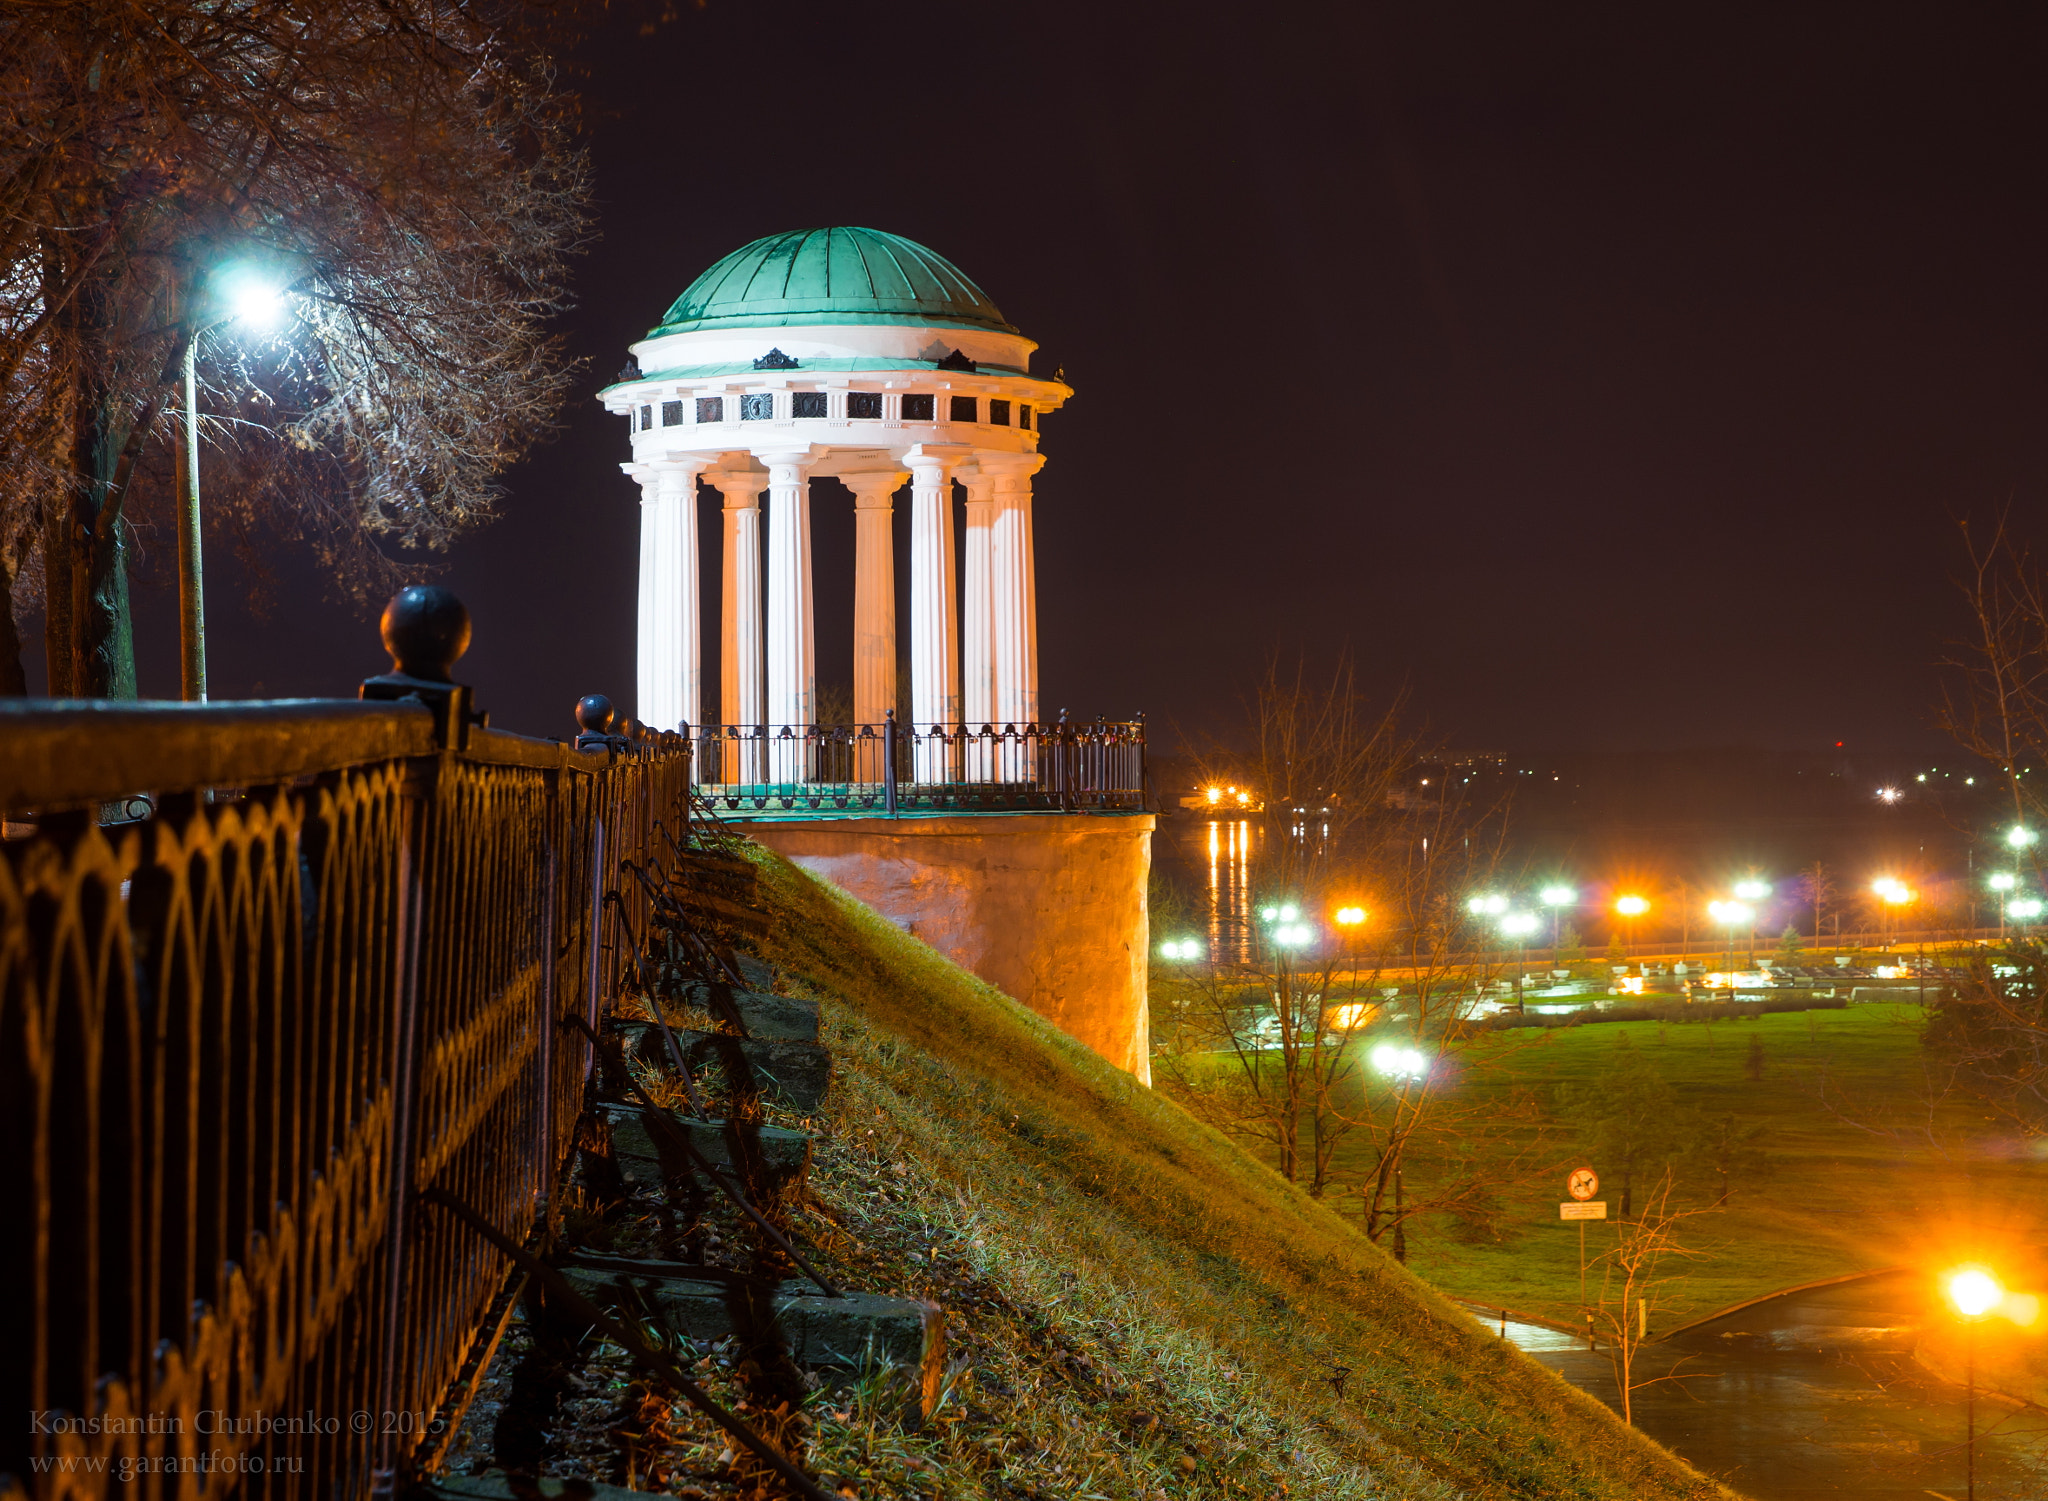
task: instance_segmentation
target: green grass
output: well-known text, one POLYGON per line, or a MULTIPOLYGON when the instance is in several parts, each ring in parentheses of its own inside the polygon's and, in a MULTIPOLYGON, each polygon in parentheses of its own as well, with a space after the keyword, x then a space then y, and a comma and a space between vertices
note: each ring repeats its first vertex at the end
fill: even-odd
POLYGON ((753 849, 774 928, 763 954, 824 1003, 837 1080, 820 1132, 812 1201, 797 1223, 866 1289, 933 1296, 951 1309, 955 1371, 936 1421, 912 1432, 872 1402, 819 1411, 812 1453, 850 1477, 859 1496, 1086 1497, 1163 1501, 1168 1497, 1725 1497, 1731 1495, 1472 1322, 1368 1241, 1336 1210, 1296 1189, 1231 1142, 860 905, 767 852, 753 849))
MULTIPOLYGON (((1770 1172, 1735 1191, 1727 1205, 1689 1221, 1683 1237, 1702 1257, 1676 1264, 1653 1322, 1665 1328, 1744 1299, 1820 1278, 1900 1264, 1940 1268, 1968 1259, 1999 1265, 2018 1286, 2041 1286, 2040 1246, 2048 1240, 2048 1162, 2009 1139, 1965 1094, 1931 1090, 1919 1045, 1920 1008, 1902 1004, 1772 1015, 1710 1027, 1646 1022, 1489 1034, 1475 1042, 1462 1089, 1503 1094, 1517 1084, 1546 1098, 1557 1083, 1595 1084, 1622 1036, 1655 1065, 1685 1107, 1766 1125, 1770 1172), (1752 1035, 1762 1038, 1768 1063, 1762 1080, 1745 1078, 1744 1060, 1752 1035)), ((1429 1217, 1409 1240, 1409 1267, 1449 1293, 1569 1321, 1579 1308, 1579 1231, 1558 1218, 1565 1169, 1593 1159, 1575 1145, 1571 1123, 1552 1119, 1495 1135, 1488 1144, 1501 1161, 1541 1130, 1554 1145, 1551 1171, 1507 1191, 1503 1240, 1485 1245, 1460 1244, 1447 1217, 1429 1217)), ((1710 1169, 1680 1161, 1679 1198, 1688 1207, 1711 1207, 1717 1191, 1710 1169)), ((1611 1244, 1617 1229, 1596 1223, 1587 1228, 1589 1255, 1611 1244)), ((1600 1196, 1618 1212, 1621 1183, 1605 1170, 1600 1196)), ((1355 1175, 1367 1165, 1355 1149, 1343 1163, 1355 1175)), ((1431 1167, 1424 1161, 1410 1177, 1426 1185, 1431 1167)))

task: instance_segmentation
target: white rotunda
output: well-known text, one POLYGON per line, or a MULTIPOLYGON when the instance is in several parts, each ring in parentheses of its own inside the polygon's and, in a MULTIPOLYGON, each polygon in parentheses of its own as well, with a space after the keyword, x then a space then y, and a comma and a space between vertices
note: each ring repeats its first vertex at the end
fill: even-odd
POLYGON ((630 422, 632 459, 621 467, 642 487, 637 680, 637 716, 656 730, 702 725, 766 727, 764 738, 719 776, 724 781, 803 780, 804 768, 762 765, 767 736, 814 725, 816 706, 809 479, 834 475, 853 493, 856 510, 854 721, 879 727, 897 701, 897 611, 893 540, 895 494, 909 482, 911 719, 917 725, 1025 726, 1038 720, 1031 479, 1040 466, 1040 421, 1073 393, 1062 381, 1030 374, 1033 343, 1006 321, 987 295, 941 255, 894 234, 843 226, 767 236, 726 256, 695 280, 642 342, 601 401, 630 422), (697 514, 700 481, 722 496, 720 704, 705 714, 697 514), (964 485, 964 578, 956 582, 953 482, 964 485), (761 500, 767 498, 765 597, 761 500))

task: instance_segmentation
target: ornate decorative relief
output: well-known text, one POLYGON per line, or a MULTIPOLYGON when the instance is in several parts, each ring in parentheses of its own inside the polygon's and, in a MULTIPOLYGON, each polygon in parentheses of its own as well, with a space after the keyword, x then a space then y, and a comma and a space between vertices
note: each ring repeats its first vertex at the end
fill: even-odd
POLYGON ((882 415, 882 394, 877 392, 850 391, 847 395, 846 416, 851 419, 879 419, 882 415))
POLYGON ((973 373, 977 370, 976 363, 956 347, 950 354, 936 363, 936 368, 940 370, 973 373))
POLYGON ((978 422, 978 398, 970 396, 952 396, 950 400, 949 416, 952 422, 978 422))
POLYGON ((768 354, 753 361, 754 368, 758 370, 785 370, 799 368, 799 361, 783 352, 778 348, 771 348, 768 354))
POLYGON ((910 393, 901 398, 901 417, 905 422, 929 422, 935 420, 935 395, 928 393, 910 393))
POLYGON ((661 426, 674 426, 683 424, 683 405, 682 400, 666 401, 661 404, 661 426))
POLYGON ((696 399, 696 421, 701 424, 706 423, 720 423, 724 421, 724 397, 701 397, 696 399))
POLYGON ((744 394, 740 399, 740 417, 741 421, 760 420, 772 420, 774 413, 774 399, 772 393, 744 394))
POLYGON ((1010 425, 1011 415, 1011 402, 1003 399, 990 399, 988 407, 988 422, 992 425, 1010 425))
POLYGON ((792 393, 792 418, 824 418, 828 416, 828 393, 821 391, 801 391, 792 393))

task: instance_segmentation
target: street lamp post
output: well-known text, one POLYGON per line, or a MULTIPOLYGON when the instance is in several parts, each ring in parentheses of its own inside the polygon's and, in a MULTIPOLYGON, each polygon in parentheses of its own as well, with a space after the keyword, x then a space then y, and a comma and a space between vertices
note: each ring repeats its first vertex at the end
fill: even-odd
POLYGON ((1733 959, 1734 941, 1738 928, 1754 922, 1755 910, 1742 901, 1714 901, 1709 904, 1710 915, 1727 928, 1727 977, 1731 1000, 1736 989, 1733 959))
POLYGON ((1516 939, 1518 944, 1518 959, 1515 992, 1518 1014, 1526 1014, 1526 1005, 1523 993, 1528 935, 1537 929, 1539 919, 1532 913, 1510 913, 1501 918, 1500 928, 1503 933, 1516 939))
POLYGON ((1966 1501, 1974 1501, 1975 1426, 1974 1421, 1974 1367, 1977 1324, 2004 1301, 2004 1290, 1993 1275, 1982 1268, 1973 1267, 1959 1270, 1948 1277, 1945 1291, 1964 1324, 1966 1349, 1966 1501))
POLYGON ((1639 895, 1628 894, 1616 899, 1615 911, 1623 919, 1629 938, 1629 947, 1634 948, 1639 932, 1637 922, 1649 909, 1649 901, 1639 895))
POLYGON ((1989 877, 1988 884, 1998 895, 2000 921, 1999 926, 1999 943, 2003 944, 2006 936, 2007 906, 2013 892, 2017 885, 2016 874, 2004 872, 1996 872, 1989 877))
POLYGON ((1541 894, 1542 902, 1551 909, 1553 921, 1552 970, 1558 968, 1561 930, 1561 912, 1563 908, 1576 903, 1576 893, 1571 887, 1560 885, 1553 885, 1544 889, 1541 894))
MULTIPOLYGON (((1734 895, 1744 903, 1758 904, 1770 895, 1771 887, 1766 883, 1753 878, 1737 883, 1734 888, 1734 895)), ((1749 957, 1751 968, 1755 968, 1755 934, 1754 925, 1755 911, 1750 915, 1749 942, 1749 957)))

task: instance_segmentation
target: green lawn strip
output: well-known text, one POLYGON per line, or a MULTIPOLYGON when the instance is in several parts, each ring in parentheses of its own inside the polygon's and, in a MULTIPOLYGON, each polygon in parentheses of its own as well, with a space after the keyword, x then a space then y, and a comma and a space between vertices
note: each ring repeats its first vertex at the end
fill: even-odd
MULTIPOLYGON (((1561 1082, 1596 1083, 1621 1034, 1659 1069, 1684 1107, 1767 1125, 1768 1174, 1736 1190, 1726 1206, 1692 1221, 1683 1239, 1703 1256, 1675 1264, 1655 1322, 1668 1327, 1723 1306, 1804 1282, 1897 1264, 1943 1265, 1965 1254, 1993 1254, 2041 1241, 2048 1170, 2038 1159, 1984 1152, 1997 1141, 1989 1122, 1960 1095, 1941 1101, 1926 1120, 1940 1145, 1910 1134, 1923 1081, 1915 1006, 1875 1005, 1772 1016, 1711 1027, 1646 1022, 1576 1027, 1541 1034, 1496 1034, 1477 1043, 1480 1059, 1463 1088, 1505 1091, 1509 1079, 1544 1091, 1561 1082), (1899 1131, 1894 1138, 1874 1135, 1826 1109, 1819 1093, 1823 1076, 1842 1113, 1899 1131), (1751 1035, 1764 1039, 1765 1078, 1747 1079, 1742 1068, 1751 1035), (1497 1069, 1483 1066, 1489 1050, 1497 1055, 1497 1069)), ((1578 1230, 1558 1218, 1564 1168, 1590 1158, 1572 1148, 1570 1123, 1553 1121, 1559 1171, 1503 1195, 1510 1208, 1502 1241, 1484 1245, 1459 1244, 1453 1223, 1437 1216, 1409 1240, 1409 1265, 1445 1291, 1570 1321, 1579 1311, 1578 1230)), ((1713 1204, 1714 1178, 1696 1162, 1680 1161, 1680 1199, 1694 1208, 1713 1204)), ((1589 1256, 1613 1242, 1614 1226, 1593 1224, 1586 1235, 1589 1256)), ((1621 1184, 1608 1170, 1599 1195, 1618 1213, 1621 1184)), ((1493 1142, 1503 1158, 1517 1143, 1506 1131, 1493 1142)), ((1423 1160, 1410 1179, 1426 1186, 1431 1165, 1423 1160)), ((1362 1172, 1365 1154, 1353 1151, 1344 1166, 1362 1172)))
MULTIPOLYGON (((972 1419, 923 1444, 921 1459, 944 1494, 1259 1495, 1373 1496, 1720 1497, 1730 1494, 1612 1417, 1605 1408, 1496 1339, 1365 1240, 1354 1224, 1281 1179, 1231 1142, 841 893, 756 850, 775 930, 765 954, 824 1002, 838 1083, 820 1154, 827 1165, 889 1160, 894 1219, 948 1244, 988 1286, 987 1308, 958 1308, 972 1419), (1155 1419, 1201 1444, 1194 1459, 1139 1436, 1155 1419), (994 1448, 1007 1456, 1000 1485, 985 1471, 994 1448)), ((916 1257, 890 1274, 918 1287, 916 1257)))

